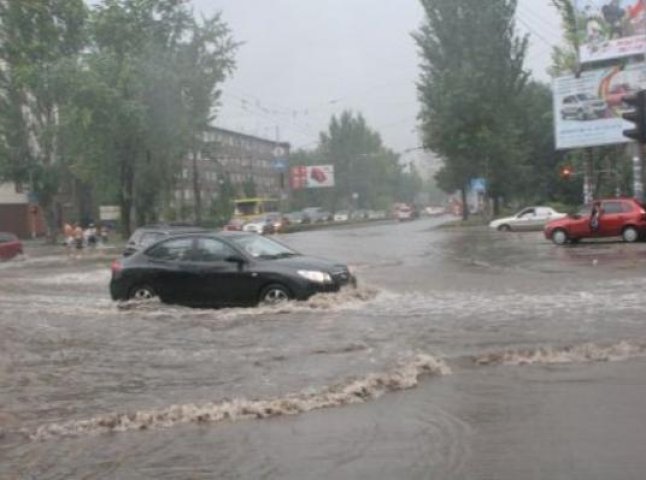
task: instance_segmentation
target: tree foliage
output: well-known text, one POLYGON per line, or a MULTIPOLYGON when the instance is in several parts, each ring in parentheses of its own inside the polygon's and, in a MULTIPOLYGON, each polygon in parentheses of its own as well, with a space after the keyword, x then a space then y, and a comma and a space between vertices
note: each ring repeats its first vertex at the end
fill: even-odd
POLYGON ((332 211, 349 208, 363 208, 386 209, 396 200, 413 200, 422 189, 421 180, 414 168, 406 173, 398 162, 398 155, 383 145, 380 135, 369 127, 361 114, 345 111, 339 116, 332 116, 327 131, 321 133, 319 147, 311 152, 298 151, 291 155, 291 165, 302 165, 330 164, 335 167, 335 189, 308 189, 294 193, 295 206, 301 207, 321 205, 332 211))
MULTIPOLYGON (((94 199, 120 205, 124 230, 127 234, 133 222, 142 223, 156 219, 170 200, 170 193, 177 179, 179 162, 184 158, 198 158, 204 132, 215 115, 219 94, 218 87, 234 67, 234 54, 237 47, 219 13, 197 19, 182 0, 103 0, 89 9, 82 0, 40 0, 36 2, 0 0, 0 128, 0 175, 6 179, 32 182, 41 202, 47 204, 62 188, 61 179, 91 193, 94 199)), ((202 207, 197 195, 195 216, 199 221, 202 207)), ((199 179, 194 178, 194 187, 199 190, 199 179)))
POLYGON ((524 89, 528 76, 523 66, 527 47, 527 37, 517 37, 515 29, 516 0, 420 0, 425 12, 425 20, 420 30, 413 35, 419 49, 421 64, 421 73, 418 89, 421 106, 420 119, 424 144, 444 158, 445 165, 438 175, 438 183, 449 192, 458 189, 465 191, 470 180, 475 177, 486 177, 489 193, 494 198, 509 194, 515 173, 525 154, 521 139, 521 133, 516 122, 518 100, 524 89))

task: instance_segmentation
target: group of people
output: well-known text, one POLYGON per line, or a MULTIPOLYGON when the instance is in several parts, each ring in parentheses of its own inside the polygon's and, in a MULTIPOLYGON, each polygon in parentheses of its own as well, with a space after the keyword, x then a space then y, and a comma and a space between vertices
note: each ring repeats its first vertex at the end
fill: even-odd
POLYGON ((74 223, 74 224, 67 223, 64 225, 63 232, 66 246, 70 251, 74 249, 81 250, 86 247, 94 247, 98 245, 107 243, 109 234, 107 226, 103 225, 98 228, 91 222, 86 228, 82 228, 79 224, 74 223))

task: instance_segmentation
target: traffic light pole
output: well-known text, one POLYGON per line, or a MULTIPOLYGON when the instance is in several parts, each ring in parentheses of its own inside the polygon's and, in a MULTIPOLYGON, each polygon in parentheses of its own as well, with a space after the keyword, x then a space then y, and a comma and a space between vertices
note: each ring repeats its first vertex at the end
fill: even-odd
POLYGON ((644 198, 644 192, 642 174, 642 163, 644 146, 635 142, 632 146, 632 155, 633 177, 633 194, 634 198, 641 202, 644 198))

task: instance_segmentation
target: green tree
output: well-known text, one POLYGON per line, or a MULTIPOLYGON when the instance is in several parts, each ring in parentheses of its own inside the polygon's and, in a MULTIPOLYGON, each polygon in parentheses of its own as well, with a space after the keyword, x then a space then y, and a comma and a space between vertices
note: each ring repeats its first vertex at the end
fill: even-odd
POLYGON ((214 120, 216 107, 221 93, 218 87, 232 71, 234 67, 234 53, 239 45, 233 41, 229 28, 222 20, 220 12, 210 17, 203 18, 199 21, 193 19, 186 33, 187 38, 181 46, 179 60, 181 79, 182 98, 184 110, 186 145, 186 154, 191 160, 192 169, 191 174, 194 197, 194 213, 196 221, 200 224, 202 217, 202 201, 198 162, 198 157, 205 147, 204 134, 210 124, 214 120))
POLYGON ((217 15, 197 21, 183 3, 176 0, 104 0, 92 12, 90 24, 91 46, 86 53, 75 91, 75 104, 67 113, 68 137, 80 136, 85 142, 75 144, 76 160, 73 171, 82 178, 95 183, 105 196, 111 194, 120 206, 124 233, 129 234, 133 219, 139 224, 155 220, 171 201, 171 193, 178 178, 179 166, 184 157, 193 161, 193 186, 198 192, 194 213, 197 221, 201 220, 202 210, 197 162, 204 145, 204 134, 214 114, 219 93, 216 87, 232 67, 234 44, 230 41, 229 31, 217 15))
MULTIPOLYGON (((447 189, 460 189, 465 202, 469 179, 479 176, 487 178, 489 193, 494 200, 496 210, 498 198, 509 193, 510 187, 509 179, 514 178, 516 167, 523 154, 519 130, 514 121, 517 98, 522 92, 528 77, 523 67, 528 38, 519 38, 515 32, 516 0, 493 0, 486 2, 475 0, 420 0, 425 12, 425 20, 421 28, 413 36, 419 48, 421 63, 421 74, 418 89, 421 106, 420 117, 424 144, 444 158, 445 166, 437 175, 438 184, 447 189)), ((468 209, 464 208, 464 217, 468 216, 468 209)))
POLYGON ((74 59, 85 45, 84 26, 87 12, 83 0, 54 0, 24 1, 0 0, 0 107, 0 173, 4 178, 20 183, 27 183, 45 212, 49 233, 52 239, 58 229, 54 201, 60 187, 60 180, 65 169, 65 148, 58 140, 59 119, 58 108, 67 101, 62 86, 67 69, 63 67, 69 59, 74 59))
POLYGON ((328 131, 320 134, 320 144, 318 148, 321 160, 327 164, 333 164, 335 168, 336 186, 334 191, 328 191, 325 206, 333 210, 354 205, 353 197, 358 199, 357 206, 364 208, 377 208, 378 199, 388 198, 392 201, 399 171, 396 154, 383 145, 380 135, 369 127, 361 114, 345 111, 339 117, 333 116, 330 122, 328 131))

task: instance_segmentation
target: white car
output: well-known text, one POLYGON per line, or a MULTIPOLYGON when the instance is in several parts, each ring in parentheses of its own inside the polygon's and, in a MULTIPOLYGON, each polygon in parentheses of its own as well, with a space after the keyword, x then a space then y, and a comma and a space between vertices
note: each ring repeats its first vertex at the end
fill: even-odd
POLYGON ((543 230, 544 226, 550 221, 566 217, 566 213, 561 213, 556 211, 550 207, 544 207, 539 206, 535 207, 529 207, 522 210, 513 216, 497 219, 489 223, 489 227, 501 231, 529 231, 534 230, 538 231, 543 230))
POLYGON ((347 211, 339 211, 334 214, 333 218, 334 222, 347 222, 349 219, 349 212, 347 211))

